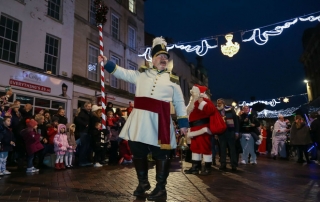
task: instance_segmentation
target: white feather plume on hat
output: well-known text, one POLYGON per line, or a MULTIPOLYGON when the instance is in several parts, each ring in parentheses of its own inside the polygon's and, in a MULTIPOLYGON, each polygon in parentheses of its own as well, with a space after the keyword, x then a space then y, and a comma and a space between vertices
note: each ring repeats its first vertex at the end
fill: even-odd
POLYGON ((166 46, 167 46, 167 43, 164 38, 160 37, 156 37, 155 39, 154 37, 152 48, 156 46, 156 45, 163 44, 166 46))

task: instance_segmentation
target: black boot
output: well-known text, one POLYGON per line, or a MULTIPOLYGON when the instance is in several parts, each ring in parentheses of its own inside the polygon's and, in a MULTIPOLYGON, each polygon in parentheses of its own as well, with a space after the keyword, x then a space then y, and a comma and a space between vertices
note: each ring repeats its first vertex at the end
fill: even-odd
POLYGON ((162 160, 156 160, 156 179, 157 183, 155 188, 150 194, 147 198, 147 199, 151 201, 160 200, 158 199, 166 200, 167 198, 167 193, 165 187, 167 183, 167 178, 169 175, 170 159, 164 159, 162 160))
POLYGON ((150 184, 148 180, 148 162, 147 158, 133 158, 133 162, 136 170, 137 176, 139 183, 136 189, 133 193, 134 196, 141 196, 141 197, 145 196, 145 191, 149 190, 151 188, 150 184))
POLYGON ((199 172, 201 169, 201 161, 197 161, 193 160, 192 165, 193 166, 189 169, 188 170, 184 170, 185 174, 199 174, 199 172))
POLYGON ((201 175, 209 175, 211 172, 211 166, 212 162, 205 162, 205 166, 204 170, 199 174, 201 175))

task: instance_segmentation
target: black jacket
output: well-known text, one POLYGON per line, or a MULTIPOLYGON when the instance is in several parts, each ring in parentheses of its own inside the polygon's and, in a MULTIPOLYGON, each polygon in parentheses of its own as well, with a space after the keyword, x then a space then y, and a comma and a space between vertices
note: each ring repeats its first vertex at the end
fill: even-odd
POLYGON ((15 139, 13 134, 11 130, 7 127, 2 124, 0 126, 0 134, 1 148, 0 152, 11 151, 12 151, 12 145, 10 143, 11 141, 15 142, 15 139))
POLYGON ((79 133, 88 133, 90 124, 90 120, 92 117, 91 110, 90 112, 86 111, 88 110, 82 109, 81 110, 77 117, 75 118, 76 130, 79 133))
POLYGON ((65 126, 68 122, 68 119, 64 116, 58 115, 60 114, 57 114, 53 115, 53 117, 57 117, 59 119, 58 122, 60 124, 64 124, 65 126))
POLYGON ((259 121, 256 117, 251 114, 247 114, 243 113, 244 114, 240 115, 240 127, 239 129, 241 133, 249 133, 253 132, 257 135, 259 135, 259 132, 258 127, 260 126, 260 122, 259 121), (256 126, 250 128, 249 123, 253 123, 256 126), (248 118, 248 121, 245 121, 246 118, 248 118))

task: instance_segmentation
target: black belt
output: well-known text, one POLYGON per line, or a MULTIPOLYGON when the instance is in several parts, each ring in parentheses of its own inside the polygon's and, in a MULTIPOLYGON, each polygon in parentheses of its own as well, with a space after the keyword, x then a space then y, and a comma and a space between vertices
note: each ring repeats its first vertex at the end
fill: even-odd
POLYGON ((208 117, 209 118, 204 118, 196 121, 190 122, 189 121, 189 126, 192 127, 198 126, 202 125, 207 124, 210 122, 210 118, 208 117))

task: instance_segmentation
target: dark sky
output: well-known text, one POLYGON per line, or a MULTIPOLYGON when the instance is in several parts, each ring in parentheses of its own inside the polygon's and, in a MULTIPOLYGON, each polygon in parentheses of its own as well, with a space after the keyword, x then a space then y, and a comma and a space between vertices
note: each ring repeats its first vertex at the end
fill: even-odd
MULTIPOLYGON (((222 97, 249 101, 251 96, 264 100, 290 95, 305 93, 306 91, 303 66, 299 60, 302 53, 302 36, 305 29, 316 26, 318 22, 299 22, 287 29, 279 36, 271 37, 265 45, 260 46, 252 42, 242 42, 239 30, 250 30, 279 22, 314 12, 320 11, 320 0, 271 0, 267 1, 247 0, 153 0, 147 0, 145 3, 145 29, 147 32, 155 35, 173 38, 175 42, 185 42, 199 40, 210 36, 223 35, 218 38, 219 45, 226 43, 224 35, 230 32, 235 32, 233 41, 240 43, 240 51, 232 58, 222 55, 220 48, 212 49, 204 56, 203 61, 204 65, 208 71, 209 83, 213 99, 222 97)), ((301 99, 296 98, 297 102, 291 102, 283 107, 295 106, 301 104, 307 100, 301 95, 301 99)), ((188 60, 195 63, 195 54, 191 53, 186 53, 188 60)), ((277 25, 262 29, 262 31, 271 30, 277 25)), ((251 36, 248 32, 246 36, 251 36)))

